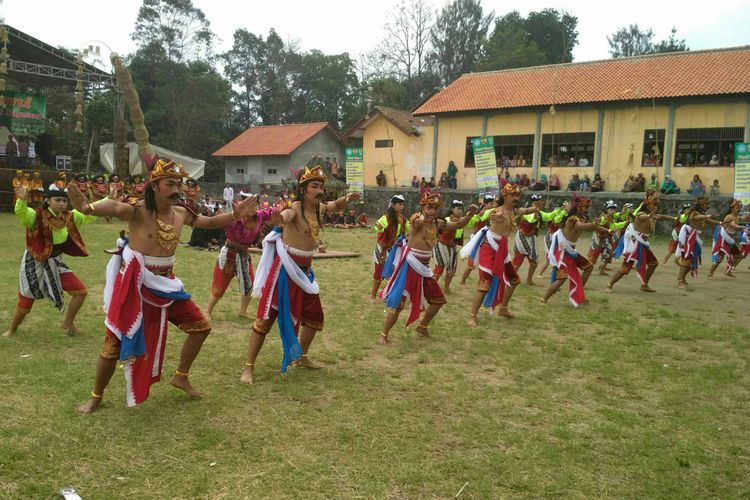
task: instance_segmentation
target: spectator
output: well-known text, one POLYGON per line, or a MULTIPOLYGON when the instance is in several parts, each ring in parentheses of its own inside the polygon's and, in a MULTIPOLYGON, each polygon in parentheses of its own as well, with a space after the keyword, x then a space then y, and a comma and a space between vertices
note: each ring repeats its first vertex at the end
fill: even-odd
POLYGON ((578 166, 583 167, 588 167, 589 165, 589 160, 585 157, 583 157, 579 160, 578 165, 578 166))
POLYGON ((420 192, 420 196, 423 197, 425 193, 429 190, 429 187, 427 182, 424 177, 422 177, 419 186, 420 192))
POLYGON ((633 192, 635 187, 635 179, 633 175, 632 176, 631 174, 625 182, 623 186, 622 192, 633 192))
POLYGON ((379 173, 376 177, 376 182, 378 187, 385 187, 387 184, 387 179, 382 169, 379 173))
POLYGON ((576 166, 576 159, 575 157, 571 157, 568 162, 567 165, 568 166, 576 166))
POLYGON ((20 162, 20 167, 27 167, 29 164, 29 143, 25 137, 21 137, 18 146, 18 154, 20 162))
POLYGON ((651 174, 651 175, 649 183, 648 181, 647 189, 654 191, 658 190, 658 183, 657 178, 655 173, 651 174))
POLYGON ((519 155, 518 162, 518 164, 517 162, 518 167, 525 167, 526 165, 526 161, 523 156, 524 155, 519 155))
POLYGON ((414 188, 419 188, 420 186, 420 182, 417 176, 415 175, 413 175, 411 182, 411 187, 414 188))
POLYGON ((561 189, 561 182, 559 178, 556 173, 555 175, 554 173, 550 175, 549 180, 549 190, 552 191, 557 191, 561 189))
POLYGON ((591 184, 591 189, 590 187, 591 192, 600 192, 604 191, 605 181, 601 178, 600 174, 596 173, 594 179, 591 184))
POLYGON ((16 158, 18 154, 18 145, 13 135, 8 135, 8 141, 5 146, 6 168, 16 168, 16 158))
POLYGON ((581 186, 581 182, 579 178, 578 174, 573 174, 567 186, 567 191, 579 191, 581 186))
POLYGON ((226 184, 224 189, 223 192, 223 199, 225 200, 226 206, 231 208, 232 207, 232 203, 234 199, 234 189, 228 184, 226 184))
POLYGON ((720 163, 717 155, 713 154, 715 155, 712 155, 710 162, 709 160, 709 165, 712 166, 718 166, 720 163))
POLYGON ((710 187, 710 196, 716 196, 720 194, 719 187, 719 183, 718 179, 713 179, 713 183, 710 187))
POLYGON ((646 180, 642 172, 637 175, 634 181, 634 191, 639 192, 645 192, 645 186, 646 180))
POLYGON ((580 189, 582 191, 590 191, 591 181, 588 175, 584 175, 584 176, 581 182, 580 189))
POLYGON ((427 185, 428 188, 431 189, 435 189, 436 185, 436 183, 434 177, 435 176, 431 176, 429 183, 427 185))
POLYGON ((330 169, 331 171, 332 176, 341 180, 345 180, 345 171, 339 167, 338 163, 337 162, 337 158, 334 157, 331 161, 330 169))
POLYGON ((448 187, 447 173, 443 172, 440 177, 439 181, 438 182, 438 186, 440 189, 444 189, 448 187))
POLYGON ((705 194, 705 187, 700 178, 699 175, 696 174, 690 184, 690 186, 687 191, 690 194, 696 197, 703 197, 705 194))
POLYGON ((455 161, 450 160, 448 166, 447 173, 449 188, 453 189, 457 189, 457 180, 456 178, 458 170, 454 162, 455 161))
POLYGON ((536 179, 531 179, 531 184, 530 182, 529 190, 534 191, 542 191, 545 189, 545 185, 536 179))
POLYGON ((518 184, 523 187, 528 187, 532 184, 529 178, 526 173, 524 173, 519 180, 518 184))
POLYGON ((664 181, 661 187, 661 193, 666 195, 673 194, 679 194, 680 190, 677 186, 675 182, 669 175, 665 175, 664 181))

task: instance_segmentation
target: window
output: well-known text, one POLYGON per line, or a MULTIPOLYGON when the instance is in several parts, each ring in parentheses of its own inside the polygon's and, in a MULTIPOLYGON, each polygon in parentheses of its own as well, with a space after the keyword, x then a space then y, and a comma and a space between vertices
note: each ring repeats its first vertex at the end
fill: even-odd
POLYGON ((236 168, 236 173, 239 174, 244 174, 244 168, 238 168, 237 170, 236 168))
POLYGON ((579 132, 577 133, 567 133, 543 134, 542 139, 542 158, 541 165, 548 166, 571 166, 592 167, 593 163, 595 146, 595 132, 579 132))
POLYGON ((740 127, 731 128, 677 129, 674 166, 731 166, 734 162, 734 142, 742 142, 744 138, 744 128, 740 127))
POLYGON ((664 145, 665 129, 646 129, 644 133, 643 147, 641 161, 641 166, 650 166, 655 167, 662 166, 662 158, 664 145))
MULTIPOLYGON (((524 134, 526 135, 493 136, 495 146, 496 162, 498 167, 530 167, 532 164, 534 144, 534 134, 524 134)), ((472 144, 472 140, 477 137, 467 137, 464 168, 474 168, 475 164, 472 144)))
POLYGON ((376 140, 375 143, 375 148, 392 148, 393 146, 393 140, 391 139, 385 139, 381 140, 376 140))
POLYGON ((277 169, 275 168, 268 168, 267 170, 267 174, 269 175, 273 175, 277 174, 277 169))

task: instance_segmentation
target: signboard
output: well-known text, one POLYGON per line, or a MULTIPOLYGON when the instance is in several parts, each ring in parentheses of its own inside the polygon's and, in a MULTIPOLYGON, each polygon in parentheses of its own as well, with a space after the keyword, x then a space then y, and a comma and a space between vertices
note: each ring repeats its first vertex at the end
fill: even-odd
POLYGON ((0 96, 5 102, 5 107, 0 109, 0 125, 5 125, 16 136, 38 135, 44 132, 46 127, 46 96, 16 92, 7 92, 0 96))
POLYGON ((68 171, 72 170, 71 156, 61 155, 57 155, 55 164, 56 170, 61 171, 68 171))
POLYGON ((735 143, 734 197, 742 202, 744 208, 750 203, 750 143, 735 143))
POLYGON ((363 153, 363 148, 345 148, 346 179, 348 186, 348 192, 356 192, 362 194, 364 193, 364 176, 363 153))
POLYGON ((477 188, 480 193, 490 193, 497 194, 499 189, 494 142, 494 137, 478 137, 472 139, 472 144, 477 182, 477 188))

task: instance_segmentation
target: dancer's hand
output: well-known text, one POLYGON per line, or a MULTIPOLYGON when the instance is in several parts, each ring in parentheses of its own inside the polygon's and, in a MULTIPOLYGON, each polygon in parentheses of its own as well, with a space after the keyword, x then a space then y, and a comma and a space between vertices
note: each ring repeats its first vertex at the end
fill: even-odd
POLYGON ((22 185, 17 186, 14 191, 17 199, 27 200, 28 192, 29 191, 27 187, 22 185))
POLYGON ((236 219, 241 219, 255 213, 258 209, 258 198, 255 196, 251 196, 242 201, 236 202, 233 205, 233 214, 236 219))
POLYGON ((68 197, 73 208, 77 210, 82 213, 87 214, 91 211, 90 205, 88 201, 85 196, 75 182, 71 182, 67 185, 68 197))
POLYGON ((353 193, 348 193, 346 196, 346 202, 347 204, 351 202, 352 201, 360 200, 362 197, 361 193, 357 192, 351 192, 353 193))

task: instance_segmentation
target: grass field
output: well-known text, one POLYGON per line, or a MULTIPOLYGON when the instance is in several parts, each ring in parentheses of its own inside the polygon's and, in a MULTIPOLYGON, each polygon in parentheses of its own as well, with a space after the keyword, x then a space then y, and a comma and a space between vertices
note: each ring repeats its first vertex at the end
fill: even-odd
MULTIPOLYGON (((313 345, 310 356, 327 366, 318 373, 296 369, 280 375, 280 344, 275 327, 258 359, 255 387, 239 385, 250 323, 235 316, 238 292, 232 287, 215 311, 213 330, 191 372, 191 381, 207 395, 193 402, 163 381, 154 387, 148 402, 135 409, 125 407, 123 372, 116 372, 99 413, 80 417, 73 409, 89 395, 103 332, 101 296, 105 263, 122 224, 99 221, 82 231, 92 257, 66 259, 91 290, 77 321, 85 335, 66 338, 57 327, 62 319, 48 302, 39 301, 15 337, 0 340, 0 498, 47 498, 64 486, 73 485, 84 498, 452 498, 563 497, 722 497, 750 497, 750 409, 748 303, 750 272, 745 261, 735 280, 722 276, 710 283, 705 267, 690 292, 676 289, 676 265, 659 267, 651 284, 659 293, 643 294, 634 275, 622 279, 612 295, 603 293, 605 278, 595 275, 589 280, 589 303, 576 310, 559 294, 545 306, 537 304, 543 288, 520 286, 511 305, 518 318, 509 321, 483 314, 475 331, 464 327, 476 276, 466 288, 456 287, 431 327, 432 339, 423 339, 398 324, 386 349, 375 345, 383 320, 383 305, 369 304, 371 232, 328 230, 323 234, 331 249, 361 251, 362 258, 316 262, 316 271, 327 316, 326 326, 313 345)), ((18 265, 25 234, 12 216, 0 215, 0 320, 7 326, 16 301, 18 265)), ((216 253, 179 248, 177 271, 198 304, 205 306, 216 253)), ((164 375, 173 372, 184 334, 171 327, 164 375)), ((660 241, 656 253, 661 259, 666 245, 660 241)), ((579 246, 588 251, 587 234, 579 246)))

